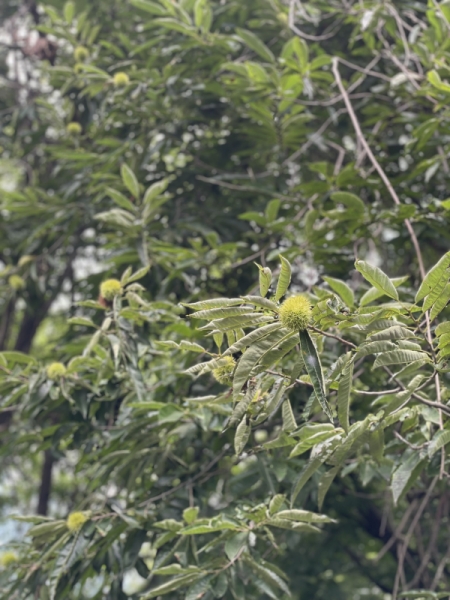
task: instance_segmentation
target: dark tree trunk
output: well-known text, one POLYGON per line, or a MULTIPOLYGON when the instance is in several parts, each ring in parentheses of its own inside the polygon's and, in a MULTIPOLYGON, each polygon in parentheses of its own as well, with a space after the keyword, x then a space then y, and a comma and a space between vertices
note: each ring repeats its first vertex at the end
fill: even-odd
POLYGON ((46 516, 48 512, 48 506, 51 492, 52 478, 52 471, 54 462, 54 458, 51 450, 47 449, 44 454, 44 461, 42 466, 41 481, 39 492, 38 504, 37 509, 37 514, 46 516))

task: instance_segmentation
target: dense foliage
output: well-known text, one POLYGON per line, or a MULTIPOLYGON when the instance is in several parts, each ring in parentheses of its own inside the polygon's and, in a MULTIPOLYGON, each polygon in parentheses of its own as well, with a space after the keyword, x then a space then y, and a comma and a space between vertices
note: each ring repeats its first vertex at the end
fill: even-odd
POLYGON ((449 596, 449 461, 450 251, 448 182, 450 70, 450 5, 446 0, 379 2, 344 0, 112 0, 49 2, 6 0, 1 5, 0 72, 0 204, 0 422, 2 547, 0 553, 0 599, 170 598, 177 599, 352 599, 443 598, 449 596))

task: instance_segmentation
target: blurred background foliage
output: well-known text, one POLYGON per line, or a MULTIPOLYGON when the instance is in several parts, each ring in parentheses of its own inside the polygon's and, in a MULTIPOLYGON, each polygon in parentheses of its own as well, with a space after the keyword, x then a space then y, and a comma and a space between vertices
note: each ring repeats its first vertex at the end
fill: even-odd
MULTIPOLYGON (((242 538, 243 525, 258 505, 266 505, 275 494, 287 494, 306 459, 287 460, 282 450, 233 456, 233 432, 221 433, 225 414, 184 401, 188 397, 223 394, 223 388, 209 376, 194 380, 182 372, 195 362, 195 356, 157 345, 160 340, 197 342, 203 335, 178 304, 257 291, 257 263, 277 269, 280 252, 292 263, 292 292, 326 288, 321 275, 342 279, 359 295, 367 289, 353 265, 357 257, 379 266, 392 277, 410 276, 403 292, 411 302, 420 281, 419 263, 404 219, 412 221, 427 270, 450 248, 448 190, 450 4, 445 0, 380 2, 365 0, 128 0, 64 1, 3 0, 0 9, 0 207, 0 396, 0 504, 4 550, 0 584, 1 598, 136 598, 141 591, 181 578, 173 589, 161 589, 171 598, 391 599, 401 553, 407 572, 402 584, 437 592, 448 591, 448 491, 445 479, 439 482, 407 544, 403 544, 407 519, 416 514, 432 476, 422 475, 395 507, 385 478, 363 457, 356 455, 330 489, 323 510, 338 523, 323 526, 322 534, 265 529, 242 538), (400 198, 395 205, 356 133, 331 67, 336 56, 339 72, 364 135, 400 198), (200 517, 219 520, 212 526, 227 548, 185 534, 172 544, 187 508, 200 507, 200 517), (100 282, 111 277, 132 286, 121 316, 98 301, 100 282), (73 510, 95 511, 84 535, 71 536, 62 520, 73 510), (50 381, 45 367, 54 360, 69 366, 65 381, 50 381), (13 521, 9 516, 39 513, 30 523, 44 528, 26 538, 30 522, 13 521), (341 202, 335 192, 355 193, 363 202, 341 202), (206 555, 213 575, 197 576, 206 555), (161 571, 175 557, 181 571, 161 571)), ((313 477, 301 494, 302 509, 317 509, 317 479, 313 477)), ((360 374, 368 390, 382 386, 378 370, 360 374)), ((336 348, 324 359, 328 367, 340 353, 336 348)), ((296 412, 308 399, 298 390, 296 412)), ((196 520, 195 513, 185 513, 185 526, 196 520)))

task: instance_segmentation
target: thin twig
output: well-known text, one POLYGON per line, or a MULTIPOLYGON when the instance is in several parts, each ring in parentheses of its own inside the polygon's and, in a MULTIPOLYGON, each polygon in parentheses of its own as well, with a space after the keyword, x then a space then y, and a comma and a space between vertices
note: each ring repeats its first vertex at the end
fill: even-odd
MULTIPOLYGON (((400 207, 401 202, 389 179, 373 153, 362 131, 354 110, 340 76, 338 65, 339 59, 334 57, 332 63, 332 70, 337 84, 340 91, 357 136, 361 144, 364 148, 368 157, 385 185, 395 204, 400 207)), ((409 233, 416 253, 422 280, 425 276, 425 270, 419 244, 416 236, 409 219, 405 219, 405 224, 409 233)))
MULTIPOLYGON (((361 67, 339 56, 339 62, 346 65, 353 69, 366 75, 375 77, 381 79, 390 83, 392 78, 380 72, 374 71, 367 67, 361 67)), ((377 57, 377 62, 379 61, 379 57, 377 57)))
POLYGON ((376 391, 372 392, 371 391, 357 390, 359 389, 353 390, 353 391, 358 394, 362 395, 373 396, 380 396, 387 395, 399 392, 402 388, 398 387, 393 389, 380 392, 376 391))
POLYGON ((220 180, 216 178, 205 177, 197 174, 196 179, 212 184, 227 188, 232 190, 243 191, 255 192, 272 196, 276 196, 284 199, 293 201, 297 201, 299 199, 293 197, 284 195, 274 191, 267 189, 250 186, 233 184, 220 180))
POLYGON ((344 339, 336 335, 326 332, 323 331, 315 327, 311 326, 309 328, 315 332, 330 338, 332 338, 346 345, 355 349, 357 348, 357 346, 351 342, 344 339))
POLYGON ((431 497, 431 495, 438 480, 437 476, 432 480, 424 497, 412 521, 399 552, 399 561, 392 596, 392 600, 396 600, 398 595, 400 579, 406 555, 411 538, 415 528, 421 517, 431 497))
POLYGON ((290 29, 296 33, 300 37, 312 41, 320 41, 328 39, 334 36, 339 28, 341 24, 339 23, 335 26, 333 30, 327 33, 320 35, 314 35, 308 34, 299 29, 295 25, 295 12, 294 7, 296 0, 290 0, 289 16, 288 19, 290 29))
POLYGON ((345 113, 345 109, 340 109, 334 113, 327 119, 323 123, 317 131, 310 136, 306 142, 302 146, 286 159, 282 163, 283 167, 286 164, 295 160, 309 148, 312 144, 316 142, 319 137, 323 134, 330 124, 338 118, 341 114, 345 113))
POLYGON ((410 515, 417 505, 417 501, 415 500, 410 503, 401 520, 390 539, 389 540, 378 553, 373 562, 378 562, 390 549, 397 540, 400 539, 402 531, 408 520, 410 515))
POLYGON ((424 448, 425 444, 418 446, 411 443, 403 437, 400 433, 395 430, 393 432, 395 437, 396 437, 410 448, 414 450, 420 450, 424 448))
POLYGON ((447 563, 449 562, 450 558, 450 544, 445 554, 439 564, 436 570, 436 572, 432 583, 430 589, 432 591, 434 591, 437 587, 441 578, 447 563))
POLYGON ((409 582, 408 587, 410 589, 414 588, 420 581, 423 573, 428 566, 431 555, 436 543, 442 519, 443 506, 446 500, 444 494, 440 499, 436 515, 434 518, 432 529, 427 549, 422 557, 420 565, 415 574, 413 579, 409 582))

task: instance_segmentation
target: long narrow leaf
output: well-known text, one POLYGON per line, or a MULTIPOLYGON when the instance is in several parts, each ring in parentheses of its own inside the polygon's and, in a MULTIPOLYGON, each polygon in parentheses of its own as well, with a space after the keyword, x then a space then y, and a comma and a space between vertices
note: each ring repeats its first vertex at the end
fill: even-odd
POLYGON ((281 269, 277 286, 275 294, 275 300, 277 301, 284 296, 289 286, 291 279, 291 275, 292 269, 289 261, 280 255, 279 257, 281 261, 281 269))
POLYGON ((325 387, 321 363, 317 351, 308 331, 305 329, 299 333, 301 353, 309 376, 310 376, 316 397, 325 413, 332 422, 333 420, 333 416, 329 404, 325 395, 325 387))
POLYGON ((339 383, 337 405, 338 418, 341 425, 347 433, 349 429, 349 412, 350 396, 352 384, 354 364, 352 360, 347 365, 344 370, 342 377, 339 383))
POLYGON ((393 283, 382 270, 377 267, 373 266, 366 262, 358 259, 355 263, 355 268, 362 274, 364 278, 382 293, 396 300, 399 299, 398 293, 393 283))
POLYGON ((432 269, 428 272, 423 281, 415 297, 415 301, 418 302, 424 298, 431 293, 433 289, 437 286, 444 276, 447 269, 450 265, 450 251, 444 255, 432 269))

